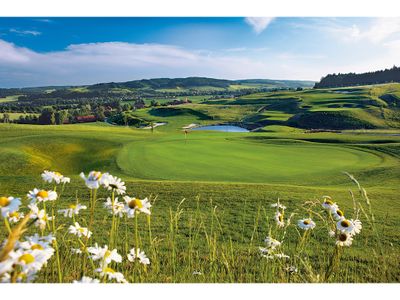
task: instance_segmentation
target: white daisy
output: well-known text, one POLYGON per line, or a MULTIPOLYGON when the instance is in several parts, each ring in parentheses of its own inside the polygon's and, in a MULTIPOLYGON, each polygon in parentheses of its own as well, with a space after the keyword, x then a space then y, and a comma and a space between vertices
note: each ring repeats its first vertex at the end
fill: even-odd
POLYGON ((114 261, 118 263, 122 262, 122 256, 117 253, 117 249, 112 250, 112 251, 108 250, 108 246, 106 245, 103 247, 99 247, 97 243, 96 243, 94 247, 90 247, 88 248, 88 252, 92 254, 91 258, 95 261, 97 260, 101 260, 101 265, 107 265, 114 261))
POLYGON ((15 260, 9 257, 5 260, 1 262, 0 263, 0 276, 13 270, 14 261, 15 260))
POLYGON ((275 258, 285 259, 289 259, 291 257, 287 255, 282 253, 276 253, 278 254, 274 254, 275 258))
POLYGON ((109 210, 111 214, 118 215, 116 216, 122 217, 126 211, 125 210, 125 206, 122 202, 118 202, 118 198, 117 196, 114 200, 114 205, 112 204, 112 200, 109 196, 103 206, 109 210))
POLYGON ((8 214, 11 213, 18 211, 20 204, 21 206, 21 202, 20 198, 8 197, 0 197, 0 208, 2 217, 6 218, 8 214))
POLYGON ((71 248, 71 252, 75 254, 82 254, 83 253, 81 249, 77 248, 71 248))
POLYGON ((334 230, 329 230, 328 232, 328 236, 331 237, 335 237, 336 233, 334 230))
POLYGON ((73 283, 85 283, 83 284, 92 283, 99 283, 101 282, 97 279, 94 279, 90 277, 84 276, 79 280, 74 280, 73 283))
POLYGON ((322 203, 322 207, 329 212, 333 212, 339 209, 338 205, 332 201, 331 202, 331 198, 328 196, 324 196, 324 202, 322 203))
POLYGON ((298 272, 298 269, 294 266, 289 266, 284 269, 290 274, 293 274, 298 272))
POLYGON ((35 188, 27 194, 27 196, 30 200, 31 198, 31 204, 38 202, 40 202, 53 201, 57 199, 57 193, 54 191, 50 190, 48 191, 44 190, 40 190, 36 188, 35 188))
POLYGON ((45 259, 50 259, 54 252, 54 250, 51 246, 52 241, 56 239, 50 234, 51 235, 41 237, 36 233, 35 235, 31 236, 27 236, 23 242, 19 242, 17 245, 20 249, 27 250, 42 250, 47 255, 45 259))
POLYGON ((283 213, 282 213, 278 211, 275 213, 274 220, 275 220, 278 227, 284 227, 285 223, 284 220, 283 216, 284 217, 283 213))
POLYGON ((353 239, 352 235, 348 233, 344 232, 340 232, 337 237, 336 244, 343 247, 344 246, 351 246, 353 239))
POLYGON ((312 219, 308 218, 307 219, 303 219, 298 221, 298 224, 299 228, 304 229, 302 230, 307 230, 312 229, 316 226, 315 222, 312 219))
POLYGON ((105 185, 103 186, 109 190, 115 191, 118 195, 122 195, 126 193, 126 187, 124 182, 119 178, 115 176, 108 174, 107 175, 107 179, 104 184, 105 185))
POLYGON ((88 175, 88 177, 87 178, 83 172, 80 173, 80 177, 85 180, 85 182, 86 186, 90 189, 98 189, 100 186, 101 185, 106 183, 107 179, 107 173, 103 174, 101 172, 95 171, 91 171, 88 175))
POLYGON ((343 219, 337 222, 337 229, 341 231, 342 232, 347 233, 351 235, 359 234, 362 228, 362 224, 360 220, 353 220, 343 219))
POLYGON ((110 280, 110 281, 114 279, 119 283, 127 283, 126 279, 125 279, 123 274, 119 272, 117 272, 113 269, 109 267, 107 267, 103 269, 96 269, 96 271, 100 273, 101 276, 107 276, 108 280, 110 280))
POLYGON ((268 259, 274 259, 275 258, 273 254, 261 254, 262 257, 268 259))
POLYGON ((81 209, 82 210, 87 209, 87 206, 79 204, 72 204, 68 206, 70 207, 66 209, 63 209, 57 211, 65 216, 63 217, 67 217, 72 218, 73 215, 78 215, 81 209))
POLYGON ((271 204, 271 207, 284 210, 286 209, 286 206, 282 205, 282 204, 278 202, 276 203, 271 204))
POLYGON ((259 247, 259 252, 260 250, 261 255, 265 257, 267 255, 271 255, 274 251, 274 249, 266 247, 259 247))
POLYGON ((47 213, 46 213, 44 209, 40 210, 37 206, 36 204, 31 204, 27 206, 30 208, 30 209, 32 213, 30 217, 32 219, 36 219, 35 223, 34 224, 42 230, 44 230, 48 221, 52 220, 52 217, 49 217, 47 213))
POLYGON ((42 179, 46 182, 51 183, 54 181, 56 184, 65 183, 69 183, 71 178, 63 176, 61 173, 57 172, 49 171, 45 170, 41 175, 42 179))
POLYGON ((83 236, 89 238, 92 234, 92 232, 88 230, 89 229, 85 227, 81 227, 78 222, 75 222, 74 225, 69 226, 69 233, 73 234, 78 236, 79 238, 83 236))
POLYGON ((194 270, 196 271, 193 271, 192 275, 202 275, 202 272, 198 271, 194 270))
POLYGON ((152 214, 151 213, 150 209, 151 205, 147 198, 146 198, 142 200, 139 199, 134 197, 124 196, 125 203, 125 209, 129 218, 131 218, 135 216, 136 211, 144 213, 148 215, 152 214))
POLYGON ((281 244, 282 243, 277 240, 269 236, 263 241, 266 243, 266 247, 272 249, 274 249, 280 246, 281 244))
POLYGON ((7 217, 10 223, 15 223, 19 222, 23 217, 24 219, 24 213, 16 211, 15 211, 11 213, 9 213, 8 212, 7 217))
POLYGON ((147 265, 150 264, 150 260, 149 259, 144 252, 145 251, 140 251, 140 248, 136 249, 134 248, 133 247, 128 255, 127 253, 128 260, 132 262, 137 258, 141 264, 147 265))
POLYGON ((47 249, 41 250, 37 249, 24 251, 20 249, 19 250, 10 252, 9 255, 14 260, 14 264, 21 266, 23 273, 31 273, 29 272, 35 273, 41 270, 42 267, 53 254, 55 249, 47 249))
POLYGON ((40 235, 36 233, 32 236, 27 236, 25 239, 30 242, 35 243, 37 243, 42 242, 48 244, 46 245, 50 245, 55 239, 52 234, 51 234, 44 236, 38 236, 40 235))
POLYGON ((341 220, 345 218, 344 215, 343 211, 339 209, 336 209, 331 211, 333 218, 337 221, 341 220))
MULTIPOLYGON (((11 277, 10 273, 5 273, 1 274, 0 272, 0 283, 11 283, 11 277)), ((1 269, 1 264, 3 263, 0 263, 0 267, 1 269)))

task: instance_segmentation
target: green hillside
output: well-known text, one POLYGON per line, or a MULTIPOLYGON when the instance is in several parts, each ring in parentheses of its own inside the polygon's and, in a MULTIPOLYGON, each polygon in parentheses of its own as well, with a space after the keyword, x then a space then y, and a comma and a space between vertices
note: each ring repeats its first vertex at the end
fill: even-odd
MULTIPOLYGON (((151 218, 135 218, 138 222, 140 246, 150 257, 152 264, 131 281, 138 282, 351 282, 399 282, 398 253, 400 248, 398 191, 400 168, 400 138, 398 101, 400 92, 400 83, 335 89, 319 89, 260 91, 234 95, 197 97, 190 101, 154 103, 156 98, 148 97, 136 107, 131 106, 133 100, 100 99, 96 91, 94 100, 80 98, 52 100, 7 98, 0 106, 9 119, 29 113, 31 108, 44 109, 40 116, 59 117, 60 111, 84 116, 103 113, 105 120, 84 124, 41 125, 35 124, 13 124, 13 119, 0 124, 0 187, 2 194, 23 198, 23 210, 28 203, 26 193, 36 187, 47 187, 39 176, 45 170, 54 170, 72 178, 62 193, 62 200, 55 203, 54 210, 62 209, 77 201, 89 207, 89 193, 78 173, 94 170, 111 173, 125 181, 129 197, 150 198, 153 205, 151 218), (331 277, 319 279, 311 274, 324 274, 329 263, 329 257, 335 248, 335 240, 328 237, 320 201, 325 194, 331 196, 348 216, 360 218, 364 224, 361 233, 341 255, 340 267, 331 277), (259 248, 270 230, 276 235, 285 236, 285 254, 291 255, 289 260, 271 261, 260 256, 259 248), (299 254, 298 247, 302 236, 296 224, 299 219, 310 216, 310 206, 315 212, 312 217, 318 225, 309 238, 306 249, 299 254), (254 130, 249 132, 223 132, 183 129, 192 126, 230 124, 254 130), (287 229, 279 229, 274 222, 275 209, 270 206, 279 199, 287 208, 286 220, 293 218, 287 229), (343 172, 353 174, 366 190, 370 200, 362 199, 357 187, 343 172), (292 264, 297 266, 299 275, 291 276, 281 269, 292 264), (195 277, 192 270, 201 270, 204 275, 195 277), (376 223, 367 218, 373 212, 376 223)), ((66 231, 71 220, 57 214, 58 236, 65 283, 76 279, 85 263, 69 249, 77 246, 66 231)), ((90 243, 108 244, 110 235, 110 215, 102 203, 111 194, 102 188, 97 195, 98 199, 90 243)), ((127 250, 127 243, 133 243, 132 220, 122 218, 115 248, 127 250)), ((47 273, 39 274, 38 282, 58 282, 55 260, 49 264, 47 273)), ((87 224, 89 209, 78 216, 80 224, 87 224)), ((73 95, 89 93, 86 88, 75 88, 73 95)), ((120 268, 128 274, 131 264, 120 268)), ((90 275, 94 274, 88 262, 86 267, 90 275)))

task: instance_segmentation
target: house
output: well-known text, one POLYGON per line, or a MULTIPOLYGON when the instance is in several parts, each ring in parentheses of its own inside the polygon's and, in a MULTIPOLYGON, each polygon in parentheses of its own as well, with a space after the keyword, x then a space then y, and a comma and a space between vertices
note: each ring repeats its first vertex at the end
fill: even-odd
POLYGON ((79 123, 96 122, 97 120, 96 116, 92 115, 87 115, 89 116, 78 116, 76 117, 76 121, 79 123))

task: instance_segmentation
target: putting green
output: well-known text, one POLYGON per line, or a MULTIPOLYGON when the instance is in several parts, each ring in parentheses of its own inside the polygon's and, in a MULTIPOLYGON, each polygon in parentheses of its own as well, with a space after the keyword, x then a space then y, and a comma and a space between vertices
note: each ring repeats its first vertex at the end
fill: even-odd
POLYGON ((208 135, 203 137, 199 136, 194 139, 190 139, 185 142, 182 138, 176 139, 145 141, 127 144, 120 152, 117 161, 120 168, 126 173, 137 178, 150 179, 211 181, 242 182, 307 183, 324 182, 324 178, 330 178, 334 176, 341 176, 341 172, 345 171, 349 172, 371 168, 378 166, 382 163, 382 158, 375 154, 343 146, 297 143, 287 145, 246 141, 242 139, 229 139, 219 136, 212 138, 208 135))

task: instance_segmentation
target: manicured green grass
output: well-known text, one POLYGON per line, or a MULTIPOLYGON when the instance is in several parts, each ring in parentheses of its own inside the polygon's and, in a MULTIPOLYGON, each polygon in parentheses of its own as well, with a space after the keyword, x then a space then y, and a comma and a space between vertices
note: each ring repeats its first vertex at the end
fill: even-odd
MULTIPOLYGON (((298 219, 308 216, 309 201, 315 201, 325 195, 331 196, 344 210, 346 215, 354 215, 350 188, 358 200, 359 196, 354 184, 342 172, 349 172, 355 176, 366 190, 372 203, 376 230, 361 211, 359 217, 363 223, 363 231, 342 255, 340 267, 327 282, 398 282, 400 278, 398 266, 400 246, 398 189, 400 181, 400 131, 393 128, 387 129, 312 133, 302 129, 286 126, 285 122, 304 105, 311 105, 315 111, 350 111, 361 118, 378 118, 368 105, 364 108, 333 108, 328 105, 352 102, 353 97, 358 97, 360 106, 371 87, 360 87, 351 95, 319 90, 314 91, 267 93, 251 95, 222 103, 197 103, 172 107, 148 108, 135 111, 136 116, 168 124, 151 131, 102 123, 54 126, 0 124, 0 186, 1 194, 22 197, 26 206, 26 193, 33 188, 45 186, 39 175, 45 169, 57 171, 73 178, 55 209, 64 208, 78 199, 82 204, 88 204, 88 192, 78 175, 81 171, 100 170, 121 177, 126 183, 129 196, 150 197, 153 202, 151 239, 148 235, 146 217, 139 220, 141 246, 151 258, 152 263, 146 271, 142 270, 139 277, 129 278, 135 281, 156 282, 304 282, 316 281, 314 274, 323 274, 334 247, 334 241, 330 240, 321 220, 314 214, 317 226, 301 258, 306 260, 305 264, 299 260, 298 246, 299 234, 295 224, 298 219), (279 198, 287 208, 287 216, 294 212, 293 223, 288 229, 284 244, 291 259, 287 262, 272 262, 259 256, 258 249, 271 228, 275 237, 281 239, 283 234, 273 226, 274 209, 269 206, 279 198), (185 139, 181 127, 190 124, 214 124, 230 122, 256 122, 260 120, 269 120, 260 132, 232 133, 190 131, 185 139), (299 270, 298 275, 288 276, 285 269, 294 264, 299 270), (287 107, 283 99, 292 99, 287 107), (204 275, 193 275, 193 271, 199 271, 204 275), (312 272, 307 268, 312 264, 312 272)), ((75 244, 66 231, 70 220, 60 216, 55 220, 62 225, 58 236, 63 246, 61 253, 66 283, 79 278, 82 264, 69 250, 75 244)), ((110 216, 101 204, 110 193, 100 190, 92 241, 107 245, 110 228, 110 216)), ((133 224, 122 221, 117 246, 122 255, 126 255, 127 246, 133 247, 133 224)), ((56 263, 52 260, 47 271, 37 281, 57 282, 56 263)), ((139 274, 128 265, 120 269, 127 274, 139 274)), ((86 211, 79 220, 85 225, 86 211)), ((368 211, 369 205, 363 200, 364 209, 368 211)), ((322 214, 319 203, 314 209, 322 214)), ((392 92, 385 88, 384 93, 392 92)))
POLYGON ((300 183, 307 185, 325 181, 344 170, 352 172, 364 169, 372 169, 381 165, 381 155, 363 151, 349 147, 302 142, 293 142, 285 140, 276 140, 267 142, 239 138, 244 135, 207 134, 192 132, 186 140, 181 134, 163 139, 155 139, 151 141, 133 142, 122 149, 117 161, 123 171, 138 178, 151 179, 208 181, 245 182, 269 182, 289 184, 300 183))

